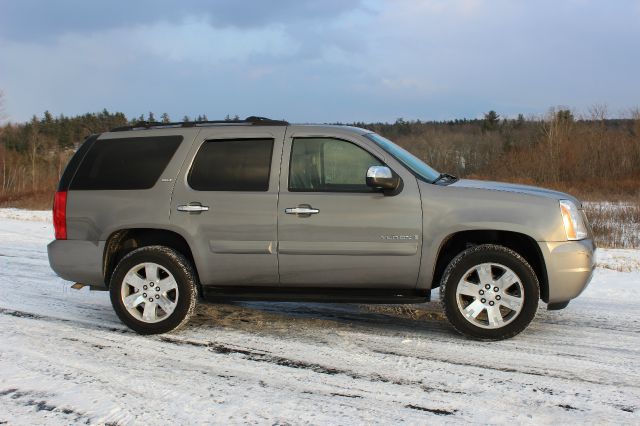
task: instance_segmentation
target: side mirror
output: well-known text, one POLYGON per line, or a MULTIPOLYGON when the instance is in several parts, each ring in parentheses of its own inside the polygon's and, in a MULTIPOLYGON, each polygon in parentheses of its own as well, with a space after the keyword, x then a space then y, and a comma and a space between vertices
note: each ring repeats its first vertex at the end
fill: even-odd
POLYGON ((398 188, 400 184, 400 177, 394 174, 391 169, 385 166, 370 166, 366 175, 366 182, 367 186, 379 189, 392 191, 398 188))

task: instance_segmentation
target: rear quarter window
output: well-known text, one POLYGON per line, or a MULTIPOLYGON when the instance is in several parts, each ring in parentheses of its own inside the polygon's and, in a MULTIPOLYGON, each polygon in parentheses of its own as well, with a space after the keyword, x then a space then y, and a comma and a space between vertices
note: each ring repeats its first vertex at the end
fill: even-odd
POLYGON ((70 190, 131 190, 148 189, 154 186, 157 181, 176 151, 183 139, 183 136, 161 136, 157 137, 140 137, 97 140, 86 155, 74 177, 70 186, 70 190))

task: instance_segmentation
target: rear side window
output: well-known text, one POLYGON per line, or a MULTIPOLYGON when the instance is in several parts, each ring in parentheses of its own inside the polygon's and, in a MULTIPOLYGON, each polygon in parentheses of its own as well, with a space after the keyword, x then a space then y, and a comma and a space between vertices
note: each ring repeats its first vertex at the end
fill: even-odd
POLYGON ((182 141, 182 136, 163 136, 159 137, 143 137, 97 140, 83 160, 70 185, 70 190, 131 190, 148 189, 153 187, 164 170, 182 141))
POLYGON ((242 139, 240 140, 216 140, 206 141, 199 150, 195 158, 188 177, 188 182, 191 188, 201 191, 267 191, 269 186, 269 179, 274 139, 242 139))

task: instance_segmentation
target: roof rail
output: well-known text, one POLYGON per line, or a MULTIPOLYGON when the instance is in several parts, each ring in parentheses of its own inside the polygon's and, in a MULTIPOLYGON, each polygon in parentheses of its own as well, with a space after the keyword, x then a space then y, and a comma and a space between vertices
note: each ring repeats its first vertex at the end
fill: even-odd
POLYGON ((290 124, 286 121, 282 120, 273 120, 268 118, 255 116, 250 116, 243 120, 225 120, 182 122, 169 122, 171 123, 155 122, 139 121, 131 125, 118 127, 114 128, 109 131, 113 132, 135 130, 142 130, 166 128, 204 127, 219 125, 252 125, 275 126, 285 126, 290 124))

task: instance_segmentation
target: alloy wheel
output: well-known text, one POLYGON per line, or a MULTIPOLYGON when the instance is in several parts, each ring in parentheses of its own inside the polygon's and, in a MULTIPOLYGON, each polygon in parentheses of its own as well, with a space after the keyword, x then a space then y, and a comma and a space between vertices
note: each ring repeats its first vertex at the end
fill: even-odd
POLYGON ((156 263, 140 263, 129 270, 124 278, 121 290, 122 302, 129 313, 138 320, 147 323, 157 323, 169 317, 176 308, 179 295, 177 282, 173 276, 167 269, 156 263))
POLYGON ((487 329, 497 329, 505 326, 516 319, 524 306, 524 288, 520 278, 507 266, 496 263, 483 263, 472 267, 464 273, 456 288, 456 299, 458 308, 465 319, 473 325, 487 329))

